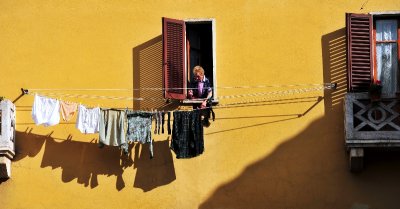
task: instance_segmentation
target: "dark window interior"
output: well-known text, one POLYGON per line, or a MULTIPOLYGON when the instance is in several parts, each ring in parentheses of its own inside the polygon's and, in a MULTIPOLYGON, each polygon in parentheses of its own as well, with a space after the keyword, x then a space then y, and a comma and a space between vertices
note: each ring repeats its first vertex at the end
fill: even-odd
POLYGON ((2 112, 0 109, 0 135, 2 135, 2 112))
POLYGON ((205 71, 205 76, 209 79, 211 84, 213 84, 213 61, 212 38, 212 22, 186 22, 186 35, 188 40, 190 44, 190 72, 188 72, 191 81, 193 79, 193 75, 192 70, 194 66, 199 65, 203 67, 205 71))

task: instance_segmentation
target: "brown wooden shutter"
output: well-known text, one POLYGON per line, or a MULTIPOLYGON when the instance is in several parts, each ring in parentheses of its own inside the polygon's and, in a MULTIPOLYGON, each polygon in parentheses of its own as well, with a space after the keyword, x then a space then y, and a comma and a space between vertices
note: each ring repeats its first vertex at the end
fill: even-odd
POLYGON ((370 85, 373 78, 373 74, 372 39, 372 16, 368 14, 355 14, 348 13, 346 16, 347 42, 347 56, 348 74, 347 72, 348 80, 348 92, 354 92, 367 91, 370 85))
POLYGON ((185 63, 185 25, 184 21, 180 20, 171 19, 163 17, 162 19, 163 29, 163 70, 164 82, 163 82, 165 90, 164 95, 165 98, 178 99, 186 99, 186 89, 187 85, 185 63))

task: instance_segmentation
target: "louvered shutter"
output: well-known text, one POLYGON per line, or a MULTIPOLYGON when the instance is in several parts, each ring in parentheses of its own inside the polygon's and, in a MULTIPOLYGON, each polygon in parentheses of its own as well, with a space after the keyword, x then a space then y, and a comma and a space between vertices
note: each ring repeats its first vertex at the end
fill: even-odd
POLYGON ((347 60, 348 70, 347 74, 348 76, 348 91, 352 92, 356 92, 367 91, 370 85, 373 78, 373 72, 372 43, 372 16, 368 14, 346 14, 347 43, 347 60))
POLYGON ((178 99, 186 99, 186 92, 187 82, 186 78, 185 57, 185 25, 184 21, 166 18, 162 18, 163 26, 163 79, 164 89, 165 87, 164 96, 165 98, 178 99))

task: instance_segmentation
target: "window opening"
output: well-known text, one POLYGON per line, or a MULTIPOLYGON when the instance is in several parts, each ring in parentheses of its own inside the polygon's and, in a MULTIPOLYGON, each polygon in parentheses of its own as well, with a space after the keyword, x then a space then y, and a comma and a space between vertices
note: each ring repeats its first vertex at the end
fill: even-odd
POLYGON ((217 103, 216 80, 216 64, 215 23, 215 19, 196 19, 178 20, 167 18, 163 18, 163 56, 164 86, 166 90, 164 94, 165 98, 178 99, 182 100, 185 103, 194 103, 197 101, 187 99, 187 85, 194 80, 192 69, 198 65, 202 66, 205 71, 205 75, 209 80, 211 84, 213 92, 213 101, 217 103), (173 30, 166 27, 170 24, 176 24, 183 25, 179 27, 184 29, 184 47, 180 44, 174 49, 170 48, 176 43, 181 43, 180 34, 176 35, 178 30, 173 30), (177 88, 171 82, 177 82, 179 87, 184 89, 184 91, 176 94, 171 90, 167 88, 177 88), (173 65, 174 60, 182 60, 180 54, 184 55, 184 64, 177 66, 173 65), (186 84, 182 85, 182 74, 186 84), (179 74, 179 76, 174 76, 174 73, 179 74), (181 66, 185 66, 182 70, 181 66), (177 52, 181 50, 184 52, 177 52))
POLYGON ((399 81, 398 76, 399 76, 398 69, 398 20, 394 18, 378 18, 374 22, 374 26, 375 54, 374 59, 375 63, 374 67, 375 79, 381 81, 382 89, 382 94, 389 96, 395 96, 396 92, 398 92, 399 81))
POLYGON ((2 110, 0 110, 0 135, 2 135, 2 110))
MULTIPOLYGON (((209 80, 212 86, 213 96, 213 102, 217 103, 217 93, 216 88, 217 84, 216 71, 216 47, 215 40, 216 42, 215 19, 188 19, 190 20, 185 20, 187 45, 188 53, 187 51, 188 61, 188 82, 193 82, 193 68, 198 65, 202 66, 205 72, 205 75, 209 80)), ((184 100, 183 103, 192 103, 192 100, 184 100)))
POLYGON ((372 12, 368 14, 358 14, 350 13, 346 14, 347 47, 348 91, 353 92, 364 92, 369 90, 372 80, 376 81, 379 80, 382 86, 382 96, 389 98, 397 96, 400 92, 400 47, 400 11, 389 11, 387 12, 372 12))
POLYGON ((195 66, 199 65, 203 67, 205 71, 205 75, 210 81, 210 83, 213 83, 213 61, 212 38, 212 22, 186 22, 186 34, 189 47, 188 46, 189 51, 188 55, 189 57, 188 61, 189 61, 188 75, 190 75, 189 80, 190 82, 193 81, 193 74, 192 70, 195 66))

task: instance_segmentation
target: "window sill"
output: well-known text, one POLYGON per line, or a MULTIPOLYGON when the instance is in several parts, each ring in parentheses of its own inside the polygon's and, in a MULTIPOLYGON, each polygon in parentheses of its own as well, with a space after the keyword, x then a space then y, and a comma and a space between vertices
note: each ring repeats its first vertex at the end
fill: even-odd
MULTIPOLYGON (((186 100, 181 100, 181 103, 188 104, 199 104, 203 102, 205 100, 203 99, 184 99, 186 100)), ((219 103, 219 101, 215 99, 214 99, 212 99, 213 106, 214 105, 219 103)))

